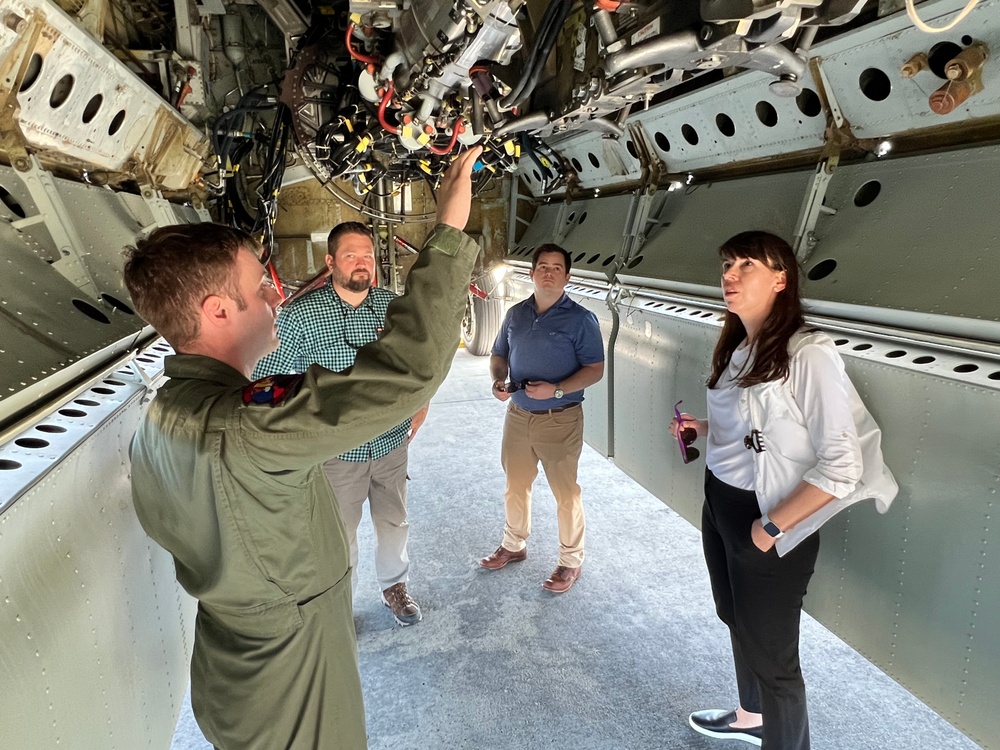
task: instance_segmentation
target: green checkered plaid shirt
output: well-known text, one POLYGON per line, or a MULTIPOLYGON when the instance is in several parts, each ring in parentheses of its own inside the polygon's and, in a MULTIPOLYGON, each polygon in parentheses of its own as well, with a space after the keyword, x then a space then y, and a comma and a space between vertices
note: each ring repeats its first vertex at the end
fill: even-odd
MULTIPOLYGON (((357 351, 360 347, 377 339, 381 333, 389 303, 397 295, 381 287, 372 287, 366 299, 356 308, 340 299, 329 280, 325 285, 280 311, 277 320, 280 345, 276 351, 261 360, 254 371, 254 379, 274 374, 303 373, 311 364, 318 364, 332 371, 341 371, 353 365, 357 351)), ((367 443, 338 457, 342 460, 356 462, 380 459, 399 446, 407 439, 411 420, 406 421, 367 443)))

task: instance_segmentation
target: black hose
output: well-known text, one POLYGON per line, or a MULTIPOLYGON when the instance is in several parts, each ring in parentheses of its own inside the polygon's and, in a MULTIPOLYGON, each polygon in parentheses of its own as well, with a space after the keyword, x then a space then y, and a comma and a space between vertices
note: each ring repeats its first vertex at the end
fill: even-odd
POLYGON ((529 98, 538 82, 542 71, 559 35, 572 7, 572 0, 566 0, 561 7, 557 20, 552 27, 548 36, 543 41, 544 46, 540 49, 539 58, 530 73, 529 79, 524 88, 508 106, 509 110, 516 107, 529 98))
POLYGON ((538 56, 545 39, 550 33, 557 17, 565 6, 570 6, 573 0, 560 0, 552 2, 548 5, 542 18, 530 53, 520 80, 511 91, 501 102, 501 108, 508 109, 514 105, 507 103, 515 100, 522 92, 530 77, 533 70, 540 65, 544 65, 547 55, 541 59, 541 63, 538 62, 538 56))

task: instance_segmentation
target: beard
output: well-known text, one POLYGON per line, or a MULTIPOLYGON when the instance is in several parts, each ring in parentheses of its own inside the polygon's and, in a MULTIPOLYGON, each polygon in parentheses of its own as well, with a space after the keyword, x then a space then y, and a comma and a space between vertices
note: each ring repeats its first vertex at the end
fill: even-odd
POLYGON ((365 291, 371 287, 372 280, 371 275, 368 271, 361 269, 355 271, 348 277, 341 273, 338 269, 334 269, 332 274, 335 284, 352 292, 361 292, 365 291))

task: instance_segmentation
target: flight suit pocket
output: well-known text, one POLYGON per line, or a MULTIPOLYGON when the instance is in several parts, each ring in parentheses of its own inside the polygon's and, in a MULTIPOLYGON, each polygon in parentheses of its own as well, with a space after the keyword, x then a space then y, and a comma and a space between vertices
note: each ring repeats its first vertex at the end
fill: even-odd
POLYGON ((247 637, 272 638, 294 632, 302 626, 302 618, 295 595, 290 594, 276 600, 247 608, 237 608, 218 605, 201 604, 207 614, 228 630, 247 637))

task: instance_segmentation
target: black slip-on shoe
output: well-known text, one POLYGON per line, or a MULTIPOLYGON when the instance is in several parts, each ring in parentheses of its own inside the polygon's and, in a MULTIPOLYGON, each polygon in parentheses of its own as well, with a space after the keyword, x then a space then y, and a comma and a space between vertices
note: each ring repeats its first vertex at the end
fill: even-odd
POLYGON ((741 740, 759 747, 762 743, 762 727, 746 728, 735 728, 729 725, 736 720, 736 710, 710 709, 694 712, 689 717, 689 724, 696 731, 707 736, 720 739, 741 740))

